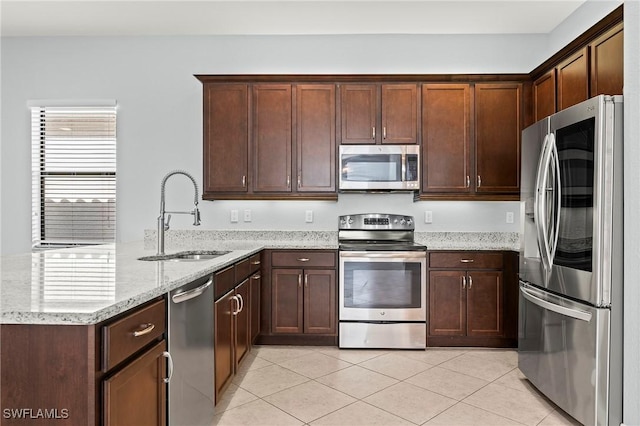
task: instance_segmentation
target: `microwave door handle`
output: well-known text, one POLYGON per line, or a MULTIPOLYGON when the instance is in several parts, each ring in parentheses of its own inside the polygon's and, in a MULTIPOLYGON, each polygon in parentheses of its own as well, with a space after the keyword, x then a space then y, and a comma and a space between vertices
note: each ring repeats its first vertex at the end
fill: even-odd
POLYGON ((401 174, 402 172, 401 181, 403 181, 403 182, 408 180, 407 177, 407 169, 406 165, 407 161, 407 156, 405 151, 403 150, 401 158, 402 165, 401 166, 401 174))

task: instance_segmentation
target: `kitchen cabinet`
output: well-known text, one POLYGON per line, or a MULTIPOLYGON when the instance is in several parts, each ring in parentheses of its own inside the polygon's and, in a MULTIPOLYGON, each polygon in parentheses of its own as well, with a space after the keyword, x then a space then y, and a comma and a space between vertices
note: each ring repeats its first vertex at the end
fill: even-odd
POLYGON ((475 161, 475 193, 480 194, 497 194, 502 193, 519 194, 520 168, 520 136, 522 128, 521 106, 522 84, 518 83, 476 83, 474 89, 475 161))
POLYGON ((216 83, 205 85, 203 89, 204 109, 203 115, 204 129, 204 143, 203 147, 204 165, 204 194, 235 193, 246 193, 248 189, 249 165, 249 91, 248 84, 234 84, 216 83))
POLYGON ((589 48, 585 47, 571 55, 556 66, 557 80, 557 107, 558 111, 562 110, 581 102, 589 98, 589 48))
POLYGON ((291 135, 292 125, 292 113, 291 84, 260 84, 253 86, 252 141, 253 168, 252 183, 253 192, 291 192, 292 165, 291 161, 292 155, 291 135))
POLYGON ((253 320, 252 315, 259 315, 259 312, 255 312, 255 306, 260 304, 259 297, 259 281, 260 255, 258 254, 242 260, 233 265, 214 274, 214 290, 215 294, 214 311, 215 386, 215 392, 216 404, 220 401, 223 393, 231 382, 241 363, 249 352, 256 330, 252 329, 253 320))
POLYGON ((592 41, 589 45, 590 57, 590 97, 602 94, 617 95, 621 95, 623 90, 623 24, 620 23, 592 41))
POLYGON ((341 123, 340 130, 340 144, 418 144, 419 124, 418 116, 420 108, 417 84, 411 83, 379 84, 369 83, 367 84, 341 84, 340 89, 340 113, 341 123))
POLYGON ((556 70, 552 69, 537 79, 533 83, 534 118, 534 123, 556 112, 556 70))
POLYGON ((447 84, 430 83, 422 85, 422 188, 421 199, 446 198, 486 199, 515 197, 519 196, 519 179, 522 83, 500 82, 499 83, 447 84))
POLYGON ((472 160, 471 137, 471 86, 467 84, 434 84, 422 85, 422 193, 471 193, 472 160))
POLYGON ((332 336, 337 336, 336 289, 336 256, 335 251, 319 251, 296 250, 292 251, 272 251, 271 256, 271 330, 273 334, 315 335, 332 336))
POLYGON ((429 298, 428 331, 427 342, 428 346, 513 346, 517 342, 514 326, 517 322, 517 314, 514 316, 514 307, 518 304, 517 293, 516 261, 513 256, 499 252, 429 252, 428 294, 429 298))
MULTIPOLYGON (((166 397, 167 385, 164 380, 167 376, 166 305, 165 298, 161 297, 122 313, 101 323, 89 325, 0 324, 0 357, 2 361, 2 375, 0 379, 1 407, 17 409, 31 408, 36 416, 36 409, 49 410, 48 417, 39 419, 46 423, 61 425, 102 425, 130 424, 158 426, 166 424, 166 397)), ((3 418, 3 424, 19 425, 33 424, 33 419, 3 418)))

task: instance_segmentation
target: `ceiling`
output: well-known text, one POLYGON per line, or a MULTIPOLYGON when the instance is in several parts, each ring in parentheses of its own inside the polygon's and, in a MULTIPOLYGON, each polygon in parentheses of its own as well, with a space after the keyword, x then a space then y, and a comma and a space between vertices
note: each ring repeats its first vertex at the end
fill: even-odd
POLYGON ((474 0, 416 0, 410 1, 356 0, 338 1, 310 0, 258 1, 232 0, 221 1, 213 0, 183 1, 142 0, 134 1, 112 0, 108 1, 0 0, 1 36, 44 36, 181 35, 285 35, 350 34, 484 34, 549 33, 586 0, 500 0, 496 1, 474 0))

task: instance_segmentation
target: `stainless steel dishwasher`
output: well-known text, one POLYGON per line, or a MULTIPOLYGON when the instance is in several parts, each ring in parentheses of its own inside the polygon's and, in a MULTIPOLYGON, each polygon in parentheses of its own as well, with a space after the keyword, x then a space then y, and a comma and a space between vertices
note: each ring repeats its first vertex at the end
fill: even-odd
POLYGON ((214 332, 213 301, 214 297, 213 274, 194 281, 170 292, 168 316, 169 326, 168 344, 173 364, 173 373, 168 388, 169 407, 168 417, 170 426, 211 425, 214 413, 214 332))

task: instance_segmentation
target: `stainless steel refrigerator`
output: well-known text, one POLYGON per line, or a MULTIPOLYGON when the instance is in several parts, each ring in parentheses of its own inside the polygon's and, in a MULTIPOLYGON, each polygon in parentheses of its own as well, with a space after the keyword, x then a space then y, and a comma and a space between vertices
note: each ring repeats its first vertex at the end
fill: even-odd
POLYGON ((541 120, 523 131, 521 173, 522 228, 519 271, 520 293, 518 366, 530 382, 555 403, 580 422, 587 425, 619 425, 622 419, 622 309, 623 287, 623 156, 622 96, 600 95, 541 120))

